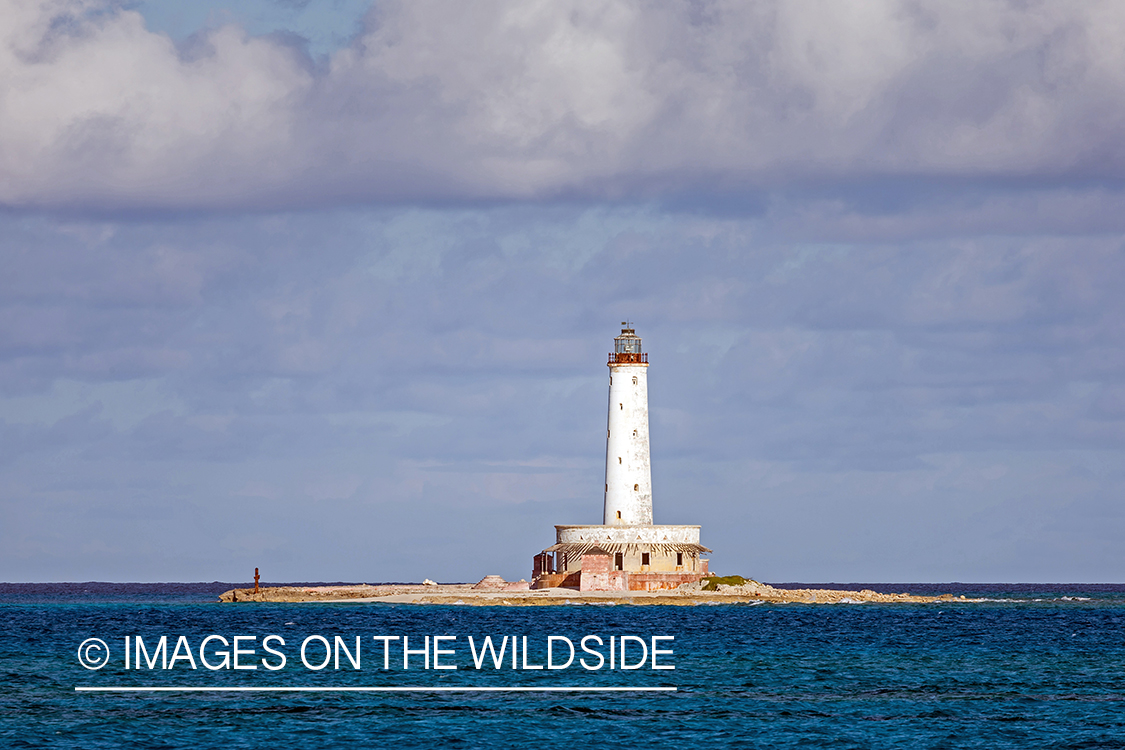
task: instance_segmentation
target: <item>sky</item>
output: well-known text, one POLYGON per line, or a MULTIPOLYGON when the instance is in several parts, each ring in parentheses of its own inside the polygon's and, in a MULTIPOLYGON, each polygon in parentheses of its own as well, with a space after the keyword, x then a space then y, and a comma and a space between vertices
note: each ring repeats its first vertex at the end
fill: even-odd
POLYGON ((1125 7, 1116 2, 578 2, 481 2, 0 0, 0 581, 248 581, 259 566, 263 581, 475 581, 487 574, 528 579, 533 555, 554 542, 553 524, 599 523, 604 481, 607 355, 623 320, 632 321, 648 353, 655 522, 701 524, 713 571, 773 582, 1125 582, 1125 7))

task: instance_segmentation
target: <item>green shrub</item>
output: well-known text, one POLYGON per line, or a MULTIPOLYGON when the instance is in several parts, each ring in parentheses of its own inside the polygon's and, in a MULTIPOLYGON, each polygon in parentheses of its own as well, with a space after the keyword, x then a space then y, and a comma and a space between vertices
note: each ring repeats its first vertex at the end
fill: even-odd
POLYGON ((745 584, 749 579, 743 577, 738 575, 730 576, 710 576, 702 578, 702 591, 716 591, 719 585, 724 585, 739 586, 745 584))

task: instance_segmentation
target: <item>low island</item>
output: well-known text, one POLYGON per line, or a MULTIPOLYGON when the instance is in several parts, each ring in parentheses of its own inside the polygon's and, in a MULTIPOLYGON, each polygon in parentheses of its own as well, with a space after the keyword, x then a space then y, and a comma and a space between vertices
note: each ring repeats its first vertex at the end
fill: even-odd
POLYGON ((770 603, 834 604, 885 603, 928 603, 977 601, 947 594, 939 596, 922 596, 905 593, 881 593, 867 589, 855 591, 828 589, 781 589, 739 576, 709 577, 668 590, 648 591, 585 591, 569 588, 530 589, 526 581, 508 582, 497 576, 487 576, 476 584, 441 584, 428 581, 421 584, 367 584, 320 586, 287 586, 235 589, 222 593, 221 602, 329 602, 486 606, 598 605, 628 604, 637 605, 682 605, 770 603))

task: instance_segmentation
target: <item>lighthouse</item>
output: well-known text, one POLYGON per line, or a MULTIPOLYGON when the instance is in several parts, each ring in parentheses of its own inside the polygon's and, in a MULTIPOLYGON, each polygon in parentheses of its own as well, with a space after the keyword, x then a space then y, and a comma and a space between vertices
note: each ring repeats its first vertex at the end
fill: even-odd
POLYGON ((621 334, 614 338, 614 351, 609 354, 609 391, 604 510, 603 524, 609 526, 653 524, 648 415, 647 354, 642 351, 642 341, 627 322, 623 322, 621 334))
POLYGON ((700 579, 708 573, 708 560, 700 556, 711 551, 700 544, 700 525, 654 525, 648 413, 648 355, 643 351, 641 339, 629 322, 624 322, 609 355, 609 386, 603 514, 601 525, 556 525, 556 543, 534 557, 532 588, 567 587, 587 591, 647 591, 669 589, 700 579))

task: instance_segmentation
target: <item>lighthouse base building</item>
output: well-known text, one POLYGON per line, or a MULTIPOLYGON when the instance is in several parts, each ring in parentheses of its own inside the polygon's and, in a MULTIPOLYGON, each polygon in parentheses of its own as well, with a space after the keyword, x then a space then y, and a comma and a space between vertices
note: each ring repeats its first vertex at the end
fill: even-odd
POLYGON ((675 588, 684 583, 696 582, 708 574, 708 560, 701 556, 711 551, 699 543, 700 525, 648 525, 630 526, 582 525, 556 525, 556 542, 534 558, 532 588, 576 588, 583 591, 649 591, 675 588))
POLYGON ((586 591, 638 591, 672 589, 708 576, 708 562, 702 555, 711 551, 700 544, 700 525, 653 525, 648 419, 647 375, 648 357, 641 349, 641 340, 625 322, 620 336, 615 337, 615 351, 609 355, 610 376, 604 511, 603 525, 556 525, 556 543, 534 557, 532 588, 568 587, 586 591))

